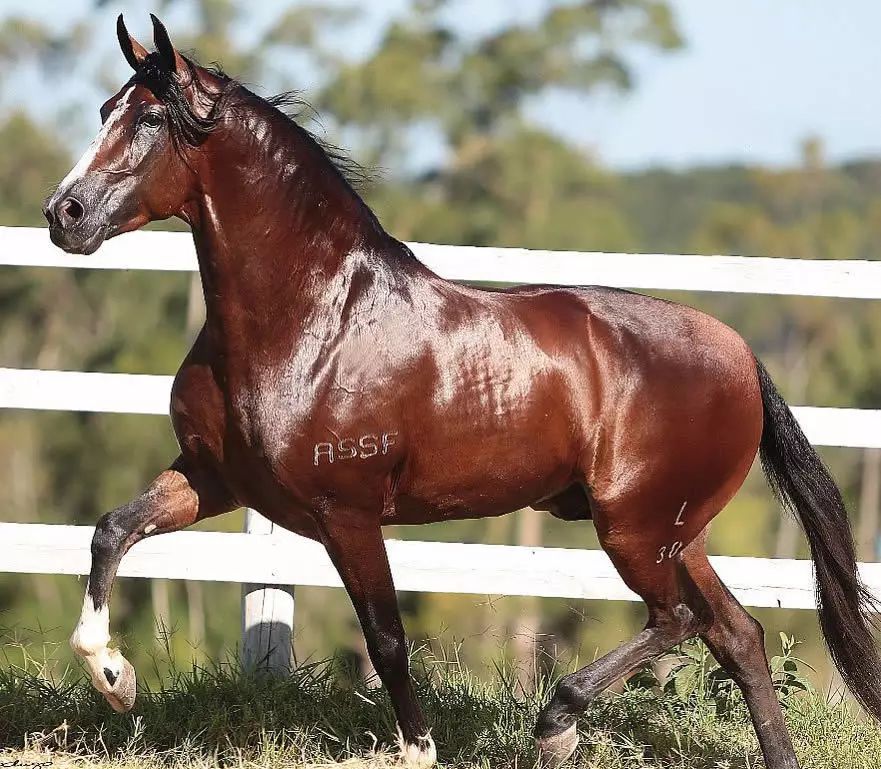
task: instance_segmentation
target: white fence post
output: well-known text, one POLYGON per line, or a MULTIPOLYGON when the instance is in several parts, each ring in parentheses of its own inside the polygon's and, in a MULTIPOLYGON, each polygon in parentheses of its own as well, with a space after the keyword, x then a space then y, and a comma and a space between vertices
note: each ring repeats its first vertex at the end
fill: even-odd
MULTIPOLYGON (((293 651, 294 587, 247 583, 242 586, 242 662, 246 668, 264 671, 274 675, 287 675, 293 668, 293 651)), ((260 536, 275 536, 276 525, 253 510, 246 509, 245 533, 260 536)))

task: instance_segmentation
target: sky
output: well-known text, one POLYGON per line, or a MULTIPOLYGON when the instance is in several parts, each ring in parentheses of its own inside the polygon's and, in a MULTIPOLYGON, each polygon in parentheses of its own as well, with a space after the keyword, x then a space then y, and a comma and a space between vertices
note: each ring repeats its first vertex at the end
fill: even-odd
POLYGON ((587 126, 566 128, 566 135, 593 148, 610 165, 628 167, 658 164, 681 166, 738 160, 787 165, 798 161, 800 142, 815 135, 824 141, 828 157, 835 160, 881 154, 881 53, 878 36, 881 29, 881 2, 868 0, 675 0, 674 5, 687 46, 683 52, 642 58, 637 68, 637 91, 629 97, 600 99, 585 110, 587 126))
MULTIPOLYGON (((863 0, 671 0, 686 46, 681 52, 658 54, 638 52, 633 56, 637 88, 627 95, 604 94, 585 100, 554 93, 536 103, 532 116, 597 157, 603 163, 617 169, 635 169, 655 165, 675 167, 739 162, 781 166, 798 162, 802 140, 817 137, 823 140, 828 160, 839 161, 881 154, 881 93, 877 83, 881 70, 881 46, 877 43, 881 22, 881 1, 863 0)), ((544 0, 459 0, 456 10, 470 29, 489 28, 506 14, 527 20, 539 10, 544 0)), ((69 23, 93 6, 90 0, 0 0, 0 14, 25 12, 51 18, 55 24, 69 23)), ((126 10, 132 29, 146 35, 149 2, 110 3, 95 19, 113 40, 113 18, 120 9, 126 10)), ((368 51, 384 19, 407 0, 371 0, 370 21, 350 43, 353 51, 368 51)), ((282 4, 273 0, 260 0, 242 27, 244 35, 266 23, 282 4)), ((41 90, 26 78, 10 85, 16 98, 32 104, 41 90)), ((291 84, 308 90, 308 83, 291 84)))

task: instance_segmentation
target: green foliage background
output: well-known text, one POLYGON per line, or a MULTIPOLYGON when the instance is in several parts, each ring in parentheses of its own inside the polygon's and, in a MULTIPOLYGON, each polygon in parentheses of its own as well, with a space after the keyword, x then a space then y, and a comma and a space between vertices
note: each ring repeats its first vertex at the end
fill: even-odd
MULTIPOLYGON (((527 115, 548 90, 565 89, 589 100, 598 90, 636 88, 629 60, 638 49, 672 50, 684 44, 668 4, 653 0, 548 2, 534 23, 506 22, 479 36, 469 31, 463 2, 413 0, 379 31, 377 42, 365 55, 349 56, 345 42, 365 21, 356 8, 322 2, 278 4, 278 17, 246 45, 236 31, 248 24, 249 4, 232 0, 180 0, 160 4, 179 47, 195 50, 202 61, 221 60, 229 72, 271 90, 315 84, 308 93, 330 138, 348 145, 368 165, 388 169, 364 194, 388 229, 400 238, 435 242, 558 249, 788 256, 822 259, 878 259, 881 240, 881 162, 871 159, 829 167, 819 138, 804 142, 802 164, 784 170, 742 166, 616 173, 527 115), (418 149, 424 140, 439 145, 438 157, 426 163, 418 149)), ((0 366, 169 374, 175 370, 194 334, 200 301, 187 276, 157 273, 0 268, 0 366)), ((71 136, 92 123, 99 103, 127 77, 113 37, 112 18, 99 2, 78 23, 61 34, 31 18, 4 18, 0 24, 0 87, 7 93, 14 80, 38 71, 47 85, 79 80, 79 89, 56 88, 55 110, 28 113, 7 97, 0 101, 0 224, 41 226, 40 201, 76 158, 71 136)), ((0 488, 5 489, 3 520, 88 524, 137 493, 175 454, 174 438, 164 417, 9 412, 0 414, 0 488)), ((784 393, 795 404, 877 407, 881 394, 881 317, 871 302, 797 298, 682 294, 671 297, 701 307, 737 328, 767 362, 784 393)), ((622 603, 404 594, 401 598, 411 639, 425 643, 462 639, 461 658, 476 670, 502 650, 528 668, 531 662, 530 628, 538 632, 537 654, 588 660, 632 634, 642 622, 642 607, 622 603)), ((152 663, 157 613, 169 625, 176 658, 214 659, 233 652, 239 634, 238 585, 121 581, 114 596, 112 620, 139 671, 155 682, 164 666, 152 663)), ((62 644, 77 617, 84 583, 72 577, 0 575, 0 622, 8 637, 62 644)), ((712 529, 712 551, 726 555, 807 555, 756 473, 712 529)), ((389 532, 389 536, 495 543, 534 542, 567 547, 597 547, 590 523, 568 524, 522 512, 504 519, 446 524, 389 532)), ((297 592, 296 652, 302 661, 363 648, 347 600, 340 591, 301 587, 297 592)), ((817 667, 821 686, 829 675, 812 612, 758 611, 772 639, 779 630, 806 639, 803 656, 817 667)), ((854 510, 858 504, 865 457, 853 449, 823 452, 854 510)), ((241 514, 203 524, 203 528, 239 529, 241 514)), ((863 557, 875 559, 871 537, 863 546, 863 557)))

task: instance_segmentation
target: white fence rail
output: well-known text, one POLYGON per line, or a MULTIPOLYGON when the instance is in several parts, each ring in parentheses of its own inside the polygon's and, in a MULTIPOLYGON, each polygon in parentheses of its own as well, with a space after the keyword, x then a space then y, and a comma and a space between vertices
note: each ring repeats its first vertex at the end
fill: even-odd
MULTIPOLYGON (((603 551, 578 549, 386 540, 397 589, 411 591, 635 601, 640 599, 625 586, 603 551)), ((341 587, 340 579, 321 545, 282 530, 270 536, 239 533, 203 532, 177 532, 143 540, 122 561, 119 576, 288 585, 341 587)), ((0 523, 0 538, 4 552, 0 559, 0 570, 20 573, 85 575, 89 572, 92 526, 0 523)), ((723 580, 744 604, 759 607, 811 608, 815 605, 811 562, 800 560, 715 556, 710 558, 723 580)), ((861 564, 861 574, 875 592, 881 594, 881 564, 861 564)))
MULTIPOLYGON (((168 415, 172 376, 74 372, 0 368, 0 408, 168 415)), ((845 447, 881 448, 881 410, 812 407, 805 406, 792 409, 813 445, 845 447)))
MULTIPOLYGON (((575 285, 601 285, 635 289, 700 291, 868 299, 881 298, 881 262, 812 260, 756 257, 573 252, 409 243, 417 257, 442 276, 456 281, 575 285)), ((45 231, 36 228, 0 227, 0 265, 18 266, 167 271, 197 271, 197 264, 190 234, 138 231, 109 241, 91 256, 68 256, 51 244, 45 231)))
MULTIPOLYGON (((578 285, 596 284, 641 289, 707 291, 868 299, 881 299, 881 262, 815 261, 745 257, 579 253, 411 244, 416 255, 441 275, 455 280, 578 285)), ((401 590, 635 600, 601 551, 400 541, 387 542, 397 588, 401 590)), ((275 529, 268 535, 197 532, 181 532, 143 541, 126 556, 119 571, 124 576, 241 582, 262 589, 269 585, 339 586, 339 580, 320 545, 275 529)), ((167 415, 171 377, 159 376, 7 369, 0 369, 0 408, 37 409, 167 415)), ((69 257, 51 245, 44 230, 0 227, 0 265, 47 267, 194 271, 196 267, 191 238, 185 233, 138 232, 107 243, 97 255, 69 257)), ((91 527, 0 523, 0 571, 20 573, 87 574, 91 527)), ((753 606, 807 608, 815 605, 810 561, 715 556, 712 562, 742 603, 753 606)), ((881 410, 803 407, 794 410, 812 444, 881 449, 881 410)), ((252 594, 245 602, 244 631, 293 613, 293 598, 252 594)), ((860 566, 868 585, 881 596, 881 563, 860 566)))

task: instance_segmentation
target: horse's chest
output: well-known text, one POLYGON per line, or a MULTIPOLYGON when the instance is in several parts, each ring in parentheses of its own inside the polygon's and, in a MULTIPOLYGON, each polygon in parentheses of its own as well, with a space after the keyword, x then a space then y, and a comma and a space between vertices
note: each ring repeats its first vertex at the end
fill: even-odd
POLYGON ((268 470, 276 477, 285 463, 292 447, 299 445, 304 434, 308 432, 315 406, 307 400, 308 393, 298 392, 278 386, 278 382, 270 380, 262 386, 256 385, 239 388, 232 388, 228 396, 228 413, 227 442, 239 459, 250 466, 259 466, 268 470))
POLYGON ((229 396, 229 430, 235 440, 262 456, 274 458, 289 440, 291 433, 296 433, 305 420, 296 414, 303 409, 292 394, 282 393, 270 384, 264 387, 257 386, 237 389, 232 391, 229 396))

